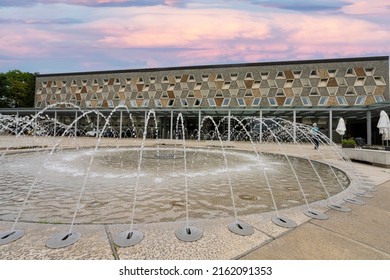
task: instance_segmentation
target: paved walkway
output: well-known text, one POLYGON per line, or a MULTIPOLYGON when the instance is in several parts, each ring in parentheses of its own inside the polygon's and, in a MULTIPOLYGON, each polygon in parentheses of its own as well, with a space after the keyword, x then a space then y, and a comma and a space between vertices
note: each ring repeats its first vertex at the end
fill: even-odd
MULTIPOLYGON (((303 214, 303 206, 282 210, 282 214, 297 222, 298 228, 288 229, 275 225, 271 220, 274 212, 240 217, 240 219, 254 227, 255 233, 249 236, 239 236, 232 233, 227 229, 227 225, 232 222, 231 219, 203 220, 194 221, 195 225, 204 230, 203 236, 199 241, 187 243, 179 241, 175 236, 175 230, 183 225, 177 222, 148 224, 139 227, 145 235, 144 240, 134 247, 118 248, 112 243, 112 236, 128 228, 127 224, 103 225, 75 225, 75 231, 81 232, 82 238, 71 246, 60 249, 48 249, 44 243, 56 233, 68 231, 69 225, 19 222, 17 227, 25 232, 22 238, 14 242, 0 246, 0 259, 152 259, 303 259, 390 259, 390 170, 365 164, 353 163, 353 168, 358 171, 369 184, 376 187, 372 198, 360 198, 366 205, 357 205, 345 202, 344 204, 353 210, 347 213, 336 211, 328 208, 325 201, 314 203, 312 207, 324 212, 329 216, 329 220, 314 220, 303 214)), ((311 158, 328 161, 335 165, 340 165, 341 161, 333 156, 324 146, 320 153, 308 146, 304 148, 311 158)), ((354 197, 353 192, 356 182, 352 182, 352 186, 332 199, 342 202, 344 197, 354 197)), ((296 146, 285 145, 282 152, 293 155, 298 155, 303 151, 297 151, 296 146)), ((0 147, 15 147, 12 138, 0 137, 0 147)), ((108 139, 101 144, 109 146, 115 145, 122 146, 128 145, 128 142, 108 139)), ((280 147, 273 145, 263 145, 258 148, 268 152, 280 152, 280 147)), ((0 220, 0 232, 8 230, 12 227, 12 222, 0 220)), ((93 146, 95 139, 84 139, 77 142, 77 146, 93 146)), ((33 139, 35 145, 50 146, 53 140, 33 139)), ((232 148, 251 149, 252 147, 246 143, 232 143, 232 148)), ((191 145, 213 146, 216 142, 195 142, 191 145)), ((64 143, 64 147, 76 146, 75 142, 64 143)), ((25 143, 19 145, 30 145, 32 139, 24 139, 25 143)), ((137 146, 140 142, 133 142, 137 146)))

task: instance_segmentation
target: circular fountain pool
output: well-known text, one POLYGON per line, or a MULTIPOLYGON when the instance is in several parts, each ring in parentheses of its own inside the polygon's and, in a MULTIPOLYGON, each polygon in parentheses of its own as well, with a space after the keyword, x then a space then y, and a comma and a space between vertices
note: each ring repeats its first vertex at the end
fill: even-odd
MULTIPOLYGON (((185 220, 186 214, 185 201, 186 185, 188 192, 188 210, 190 219, 206 218, 208 219, 233 216, 231 185, 233 192, 237 215, 255 214, 274 210, 269 189, 263 173, 264 168, 279 210, 305 204, 303 194, 288 162, 283 155, 261 154, 260 158, 253 152, 233 150, 209 149, 180 148, 145 148, 139 171, 140 148, 85 149, 56 151, 50 157, 48 152, 37 152, 12 155, 6 155, 2 161, 0 189, 0 219, 13 221, 17 215, 29 190, 33 186, 31 194, 20 216, 20 220, 44 223, 71 223, 75 208, 79 207, 74 223, 91 223, 95 224, 128 223, 131 217, 135 191, 137 192, 134 219, 134 223, 149 223, 185 220), (77 202, 85 183, 79 206, 77 202)), ((289 157, 309 203, 327 198, 327 195, 309 161, 299 158, 289 157)), ((312 162, 331 196, 343 190, 342 189, 329 166, 318 162, 312 162)), ((348 178, 341 170, 333 169, 345 188, 350 183, 348 178)))

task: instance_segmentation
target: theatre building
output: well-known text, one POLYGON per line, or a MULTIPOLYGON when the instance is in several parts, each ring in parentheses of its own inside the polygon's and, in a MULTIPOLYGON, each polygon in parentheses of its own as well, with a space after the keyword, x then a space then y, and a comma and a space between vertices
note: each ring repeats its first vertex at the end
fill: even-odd
MULTIPOLYGON (((47 108, 43 114, 67 125, 79 118, 75 127, 80 130, 102 129, 109 115, 109 127, 118 132, 118 137, 127 137, 126 131, 131 127, 135 128, 136 134, 143 130, 145 118, 152 109, 156 116, 156 122, 150 122, 150 129, 156 128, 159 138, 173 138, 177 116, 181 113, 184 119, 187 139, 203 137, 197 132, 201 126, 203 130, 211 130, 213 125, 202 119, 208 115, 218 122, 223 118, 222 129, 230 129, 234 122, 225 116, 233 116, 239 119, 280 117, 295 122, 310 124, 317 123, 321 131, 337 143, 341 137, 335 132, 337 121, 341 116, 347 123, 347 137, 362 137, 369 144, 380 144, 380 138, 376 126, 381 110, 389 111, 389 56, 353 58, 235 64, 210 65, 90 72, 43 74, 36 78, 35 113, 47 108), (83 113, 91 110, 95 111, 86 118, 80 118, 83 113)), ((17 114, 26 114, 32 109, 19 109, 17 114)))

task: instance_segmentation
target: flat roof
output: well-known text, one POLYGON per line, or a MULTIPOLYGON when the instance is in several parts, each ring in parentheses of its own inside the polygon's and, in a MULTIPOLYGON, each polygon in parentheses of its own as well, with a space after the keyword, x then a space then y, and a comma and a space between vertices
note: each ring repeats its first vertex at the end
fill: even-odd
POLYGON ((149 72, 172 71, 177 70, 200 69, 220 68, 249 67, 276 66, 277 65, 290 65, 305 64, 326 63, 349 62, 382 60, 387 61, 389 60, 389 56, 375 56, 373 57, 367 57, 345 58, 327 59, 305 60, 282 61, 268 62, 242 63, 232 64, 201 65, 189 66, 168 67, 154 68, 130 69, 116 70, 100 71, 78 72, 39 74, 35 77, 44 77, 67 76, 87 75, 106 74, 113 74, 133 72, 149 72))

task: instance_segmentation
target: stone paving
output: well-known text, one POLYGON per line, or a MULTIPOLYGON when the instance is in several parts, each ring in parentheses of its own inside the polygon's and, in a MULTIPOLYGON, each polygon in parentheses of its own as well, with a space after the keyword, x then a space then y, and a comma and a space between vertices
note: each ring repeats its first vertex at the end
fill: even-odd
MULTIPOLYGON (((356 172, 371 187, 375 186, 372 198, 358 197, 367 203, 361 206, 342 201, 346 197, 354 197, 354 191, 359 187, 360 181, 353 178, 349 188, 333 197, 334 201, 349 207, 352 211, 346 213, 329 209, 326 201, 315 202, 310 207, 324 212, 329 216, 329 220, 314 220, 303 214, 304 205, 280 211, 284 215, 299 224, 296 228, 290 229, 275 225, 271 220, 275 213, 251 214, 238 218, 254 227, 254 234, 247 236, 239 236, 229 231, 227 225, 234 221, 226 218, 220 219, 196 220, 192 221, 193 225, 203 230, 203 237, 195 242, 181 242, 175 236, 175 229, 184 226, 182 222, 159 223, 139 225, 138 229, 144 233, 145 237, 142 242, 132 247, 120 248, 114 245, 111 237, 130 227, 126 224, 100 225, 76 224, 73 229, 81 233, 81 239, 69 247, 58 249, 48 249, 44 244, 53 234, 68 231, 69 225, 18 222, 17 228, 25 231, 23 238, 0 247, 0 259, 13 260, 90 259, 94 260, 127 259, 153 260, 228 259, 384 259, 390 259, 390 170, 361 163, 346 163, 340 159, 341 149, 331 147, 322 147, 317 152, 310 146, 300 146, 298 150, 296 145, 257 144, 253 146, 249 143, 226 142, 226 148, 255 149, 261 152, 274 152, 297 156, 305 155, 313 159, 327 162, 342 168, 347 166, 349 170, 356 172)), ((33 137, 26 137, 14 142, 14 137, 0 136, 0 152, 27 152, 30 145, 43 148, 51 147, 56 139, 33 137), (16 149, 17 144, 24 149, 16 149)), ((96 138, 79 138, 77 139, 64 139, 61 143, 61 148, 88 147, 96 145, 96 138)), ((140 146, 140 140, 112 139, 102 139, 101 146, 140 146)), ((210 142, 202 141, 185 143, 192 146, 211 146, 218 147, 219 141, 210 142)), ((12 227, 12 222, 0 220, 0 232, 8 230, 12 227)), ((146 145, 156 145, 155 140, 148 140, 146 145)), ((169 146, 175 142, 166 140, 162 143, 169 146)))

